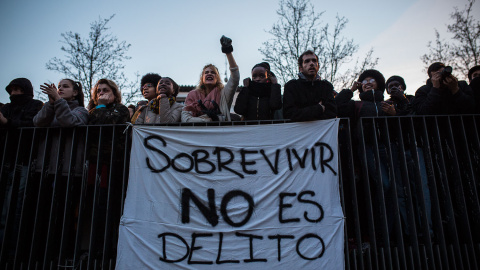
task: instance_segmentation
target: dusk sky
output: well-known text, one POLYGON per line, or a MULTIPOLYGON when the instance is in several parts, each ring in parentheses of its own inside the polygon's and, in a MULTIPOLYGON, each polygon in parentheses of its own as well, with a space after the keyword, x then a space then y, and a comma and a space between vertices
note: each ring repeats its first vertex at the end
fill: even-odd
MULTIPOLYGON (((65 1, 1 0, 0 5, 0 61, 2 65, 0 75, 0 102, 9 102, 8 94, 4 89, 13 78, 25 77, 31 80, 36 91, 42 83, 50 81, 57 83, 64 75, 46 69, 45 65, 52 57, 63 57, 60 34, 69 31, 77 32, 86 38, 91 23, 100 17, 107 18, 113 14, 117 14, 109 24, 110 32, 132 45, 127 54, 132 58, 126 62, 125 74, 133 80, 137 71, 142 75, 149 72, 155 72, 172 78, 181 85, 197 85, 202 66, 208 63, 217 65, 223 78, 225 71, 225 58, 220 49, 219 39, 223 34, 233 39, 234 55, 240 68, 241 78, 249 77, 252 66, 262 61, 262 56, 258 50, 271 36, 266 32, 278 19, 278 0, 265 0, 219 1, 215 0, 193 1, 118 1, 65 1)), ((387 78, 392 75, 402 75, 406 81, 408 94, 414 94, 417 88, 424 84, 427 76, 419 56, 427 52, 427 42, 435 39, 434 28, 445 34, 454 5, 463 10, 467 0, 403 0, 326 1, 312 0, 317 12, 325 11, 321 21, 334 25, 336 13, 349 19, 344 35, 354 40, 360 47, 358 57, 373 47, 375 56, 380 58, 377 68, 387 78)), ((474 14, 480 14, 480 4, 476 2, 474 14)))

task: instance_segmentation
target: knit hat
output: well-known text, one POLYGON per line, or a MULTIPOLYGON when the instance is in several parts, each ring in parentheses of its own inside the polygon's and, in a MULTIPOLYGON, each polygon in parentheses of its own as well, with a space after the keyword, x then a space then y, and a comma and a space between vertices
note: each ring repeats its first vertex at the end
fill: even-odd
POLYGON ((158 83, 162 77, 158 74, 154 73, 148 73, 141 78, 140 91, 143 92, 142 89, 144 84, 149 83, 153 84, 156 89, 158 83))
POLYGON ((262 63, 259 63, 253 66, 252 71, 257 67, 262 67, 266 69, 268 71, 270 71, 270 67, 269 63, 265 62, 260 62, 262 63))
POLYGON ((13 80, 12 80, 9 85, 5 88, 7 92, 11 95, 11 90, 12 86, 16 86, 20 87, 23 91, 24 94, 33 97, 34 95, 32 83, 28 79, 24 78, 17 78, 13 80))
POLYGON ((393 81, 397 81, 402 86, 403 90, 406 90, 406 86, 405 82, 403 78, 397 75, 393 75, 395 76, 391 76, 386 82, 386 87, 388 87, 389 83, 393 81))
POLYGON ((472 77, 473 73, 479 70, 480 70, 480 65, 478 65, 473 67, 469 70, 468 75, 469 82, 470 80, 471 82, 473 78, 472 77))
MULTIPOLYGON (((368 69, 370 70, 365 70, 359 77, 358 81, 361 82, 368 77, 370 77, 374 78, 377 84, 377 89, 374 90, 383 91, 385 90, 385 79, 383 75, 379 71, 372 69, 368 69)), ((361 92, 363 92, 362 88, 358 90, 361 92)))

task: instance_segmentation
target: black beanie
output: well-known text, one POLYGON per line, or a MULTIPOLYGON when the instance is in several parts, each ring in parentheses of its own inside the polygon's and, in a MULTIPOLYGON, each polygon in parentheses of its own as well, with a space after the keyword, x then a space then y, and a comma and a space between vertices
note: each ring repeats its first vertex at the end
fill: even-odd
POLYGON ((141 78, 141 80, 140 90, 142 93, 143 85, 145 85, 146 83, 150 83, 153 84, 156 89, 158 83, 161 78, 162 77, 158 74, 154 73, 149 73, 145 75, 141 78))
POLYGON ((33 97, 34 95, 32 83, 28 79, 24 78, 17 78, 13 80, 12 80, 9 85, 5 88, 7 92, 11 95, 11 88, 12 86, 16 86, 20 87, 23 91, 24 94, 33 97))
POLYGON ((469 70, 468 75, 469 82, 470 80, 471 82, 473 78, 472 77, 473 73, 478 70, 480 70, 480 65, 478 65, 473 67, 469 70))
POLYGON ((403 90, 406 90, 406 86, 405 82, 403 78, 397 75, 393 75, 395 76, 391 76, 386 82, 386 87, 388 87, 389 83, 393 81, 396 81, 400 83, 403 88, 403 90))
POLYGON ((262 67, 266 69, 268 71, 270 71, 270 67, 269 63, 265 62, 260 62, 262 63, 259 63, 253 66, 255 67, 252 68, 252 72, 256 67, 262 67))
MULTIPOLYGON (((370 77, 374 78, 377 84, 377 89, 374 90, 383 91, 385 90, 385 79, 383 75, 379 71, 372 69, 368 69, 370 70, 365 70, 359 77, 358 81, 361 82, 365 79, 365 78, 370 77)), ((361 92, 363 92, 362 88, 358 90, 361 92)))

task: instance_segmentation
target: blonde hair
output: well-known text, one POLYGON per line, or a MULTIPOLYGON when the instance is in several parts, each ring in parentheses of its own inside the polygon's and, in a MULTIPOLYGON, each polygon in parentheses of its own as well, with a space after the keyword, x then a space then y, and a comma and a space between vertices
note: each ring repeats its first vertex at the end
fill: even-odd
POLYGON ((105 79, 100 79, 95 85, 92 90, 91 98, 93 101, 96 107, 97 104, 98 106, 98 95, 97 97, 98 86, 101 84, 107 84, 111 89, 114 95, 114 103, 120 104, 121 102, 122 96, 121 98, 121 93, 116 83, 111 80, 105 79))
POLYGON ((216 78, 216 83, 215 87, 216 87, 220 90, 221 90, 225 87, 224 86, 220 77, 219 71, 218 70, 216 66, 212 64, 208 64, 204 66, 200 75, 200 79, 197 88, 205 91, 206 89, 205 82, 204 84, 203 77, 204 73, 207 68, 211 68, 214 70, 216 78))

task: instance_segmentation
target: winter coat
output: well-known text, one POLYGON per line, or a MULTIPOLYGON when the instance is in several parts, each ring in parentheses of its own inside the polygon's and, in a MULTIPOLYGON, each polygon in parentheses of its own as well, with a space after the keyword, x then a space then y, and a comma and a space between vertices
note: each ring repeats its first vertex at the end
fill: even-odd
POLYGON ((480 77, 476 77, 478 78, 474 78, 470 83, 470 88, 472 89, 475 102, 475 112, 476 114, 480 114, 480 77))
MULTIPOLYGON (((360 123, 359 119, 363 117, 370 117, 389 116, 381 110, 381 102, 384 101, 384 90, 377 90, 372 93, 372 91, 366 91, 359 94, 360 101, 352 100, 353 92, 349 89, 345 89, 336 96, 335 100, 337 104, 338 114, 339 117, 350 117, 352 129, 355 130, 353 134, 357 134, 356 140, 360 139, 360 123)), ((369 144, 373 143, 374 134, 371 132, 372 128, 366 121, 363 129, 363 133, 366 143, 369 144)))
POLYGON ((265 83, 258 83, 254 81, 250 81, 248 87, 242 87, 235 103, 234 110, 237 114, 243 115, 245 120, 273 120, 275 111, 282 108, 281 88, 279 84, 265 83))
POLYGON ((320 120, 334 118, 337 116, 337 109, 334 98, 334 92, 333 85, 329 82, 318 77, 313 81, 306 80, 300 73, 299 75, 299 79, 289 81, 285 84, 283 100, 283 110, 284 118, 294 121, 305 121, 320 120), (322 106, 319 104, 320 100, 325 108, 325 111, 322 110, 322 106))
POLYGON ((88 121, 88 112, 85 108, 80 106, 77 100, 71 101, 67 101, 61 98, 53 103, 49 102, 46 103, 33 119, 34 125, 38 127, 72 127, 80 125, 86 125, 88 121))
MULTIPOLYGON (((72 171, 77 176, 81 176, 83 167, 84 140, 85 136, 80 134, 84 133, 79 130, 63 130, 61 134, 64 141, 60 144, 60 130, 51 129, 48 136, 50 155, 46 157, 49 161, 48 169, 47 173, 55 174, 57 170, 57 166, 58 152, 62 156, 58 164, 62 164, 62 174, 65 175, 68 173, 71 163, 74 167, 72 171), (76 154, 72 157, 73 133, 75 131, 75 149, 74 150, 76 154), (63 147, 63 152, 58 150, 63 147), (72 162, 71 157, 74 159, 72 162)), ((53 103, 47 102, 34 118, 34 124, 38 127, 73 127, 81 125, 86 125, 88 121, 88 112, 84 107, 80 106, 77 100, 71 101, 67 101, 64 99, 59 99, 53 103)), ((47 137, 41 137, 36 165, 36 170, 41 171, 45 161, 44 149, 47 137)))
POLYGON ((413 107, 416 115, 437 115, 460 114, 469 114, 474 112, 475 103, 472 90, 465 81, 458 81, 459 91, 454 95, 447 89, 439 89, 434 87, 430 79, 428 79, 426 84, 418 89, 415 94, 415 99, 413 103, 413 107))
POLYGON ((20 95, 11 95, 10 98, 11 102, 6 104, 1 108, 1 112, 8 121, 5 127, 34 127, 33 119, 38 112, 39 112, 43 105, 41 101, 33 99, 31 95, 22 94, 20 95))
MULTIPOLYGON (((104 164, 110 164, 110 156, 113 154, 114 161, 120 161, 119 157, 123 156, 125 138, 123 132, 125 128, 119 127, 91 127, 89 131, 89 135, 88 139, 90 144, 88 152, 88 160, 91 162, 96 162, 98 155, 98 144, 100 133, 101 131, 100 161, 104 164), (116 139, 113 143, 115 152, 112 153, 112 137, 116 139), (112 133, 114 129, 116 133, 112 133)), ((100 108, 94 108, 89 111, 89 125, 105 125, 124 124, 130 120, 130 114, 128 108, 121 104, 112 103, 100 108)))
POLYGON ((385 101, 388 102, 386 103, 393 104, 395 108, 396 114, 395 116, 403 116, 410 115, 414 114, 412 103, 414 99, 414 96, 410 95, 405 95, 406 98, 401 100, 396 100, 391 98, 385 101))
POLYGON ((239 83, 240 75, 238 67, 230 68, 231 75, 227 83, 224 88, 217 92, 213 91, 207 95, 199 89, 195 89, 189 92, 186 99, 184 109, 183 107, 181 118, 182 122, 208 122, 212 119, 206 115, 201 113, 198 106, 198 100, 202 100, 203 104, 207 106, 211 106, 211 100, 215 100, 219 107, 221 115, 219 115, 219 121, 231 121, 230 110, 233 100, 234 95, 239 83))
POLYGON ((181 122, 181 114, 183 106, 182 104, 173 102, 171 106, 168 98, 161 98, 160 101, 159 111, 155 111, 151 106, 153 100, 146 105, 141 106, 137 112, 139 117, 135 120, 134 124, 149 124, 170 123, 181 122))

